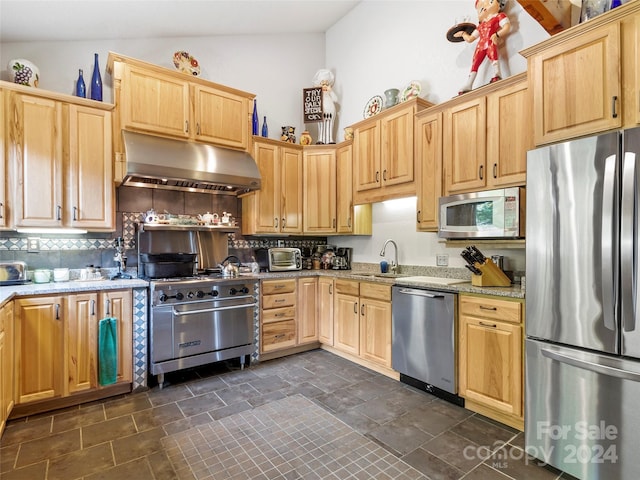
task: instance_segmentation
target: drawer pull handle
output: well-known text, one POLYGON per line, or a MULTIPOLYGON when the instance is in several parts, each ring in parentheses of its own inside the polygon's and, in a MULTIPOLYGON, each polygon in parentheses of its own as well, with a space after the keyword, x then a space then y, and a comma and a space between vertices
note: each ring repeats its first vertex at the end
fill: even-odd
POLYGON ((481 321, 479 322, 481 326, 493 328, 497 328, 497 325, 495 324, 491 324, 485 323, 481 321))
POLYGON ((617 118, 618 116, 618 114, 616 110, 618 96, 613 96, 612 99, 612 106, 611 104, 612 110, 612 118, 617 118))
POLYGON ((285 316, 285 313, 283 312, 279 313, 277 313, 273 316, 277 317, 281 317, 285 316))
POLYGON ((287 299, 278 299, 273 302, 275 303, 281 303, 285 301, 287 299))
POLYGON ((282 284, 278 284, 280 285, 276 285, 275 284, 274 289, 281 289, 286 287, 286 285, 282 284))
POLYGON ((279 334, 277 334, 273 337, 276 339, 284 338, 285 336, 285 334, 283 333, 279 334))
POLYGON ((497 311, 497 307, 489 307, 482 305, 480 305, 479 308, 483 310, 497 311))

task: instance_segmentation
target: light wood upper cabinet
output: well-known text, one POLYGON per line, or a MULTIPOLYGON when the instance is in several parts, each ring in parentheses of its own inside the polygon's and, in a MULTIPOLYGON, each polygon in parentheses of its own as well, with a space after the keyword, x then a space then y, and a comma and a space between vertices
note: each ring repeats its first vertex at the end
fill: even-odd
POLYGON ((442 112, 428 110, 417 114, 416 119, 415 147, 416 169, 418 180, 417 211, 417 229, 424 231, 438 231, 438 202, 442 192, 442 112))
POLYGON ((304 225, 303 229, 304 233, 323 234, 335 233, 337 229, 337 216, 336 204, 337 194, 336 189, 337 185, 336 178, 336 151, 333 147, 317 149, 313 148, 304 148, 303 157, 303 203, 304 207, 303 218, 304 225))
POLYGON ((16 379, 15 399, 17 405, 33 401, 49 399, 62 396, 64 391, 64 331, 63 318, 65 313, 63 297, 59 296, 43 297, 21 298, 14 301, 14 307, 16 379))
POLYGON ((629 2, 583 24, 577 25, 521 52, 528 59, 529 83, 534 100, 534 141, 537 146, 613 129, 637 126, 640 122, 639 76, 640 32, 640 3, 629 2))
POLYGON ((444 112, 444 170, 445 189, 448 194, 463 191, 480 190, 484 188, 486 183, 486 100, 483 95, 447 108, 444 112))
MULTIPOLYGON (((351 143, 347 143, 338 147, 336 151, 336 233, 343 233, 348 234, 354 232, 354 221, 353 186, 353 147, 351 143)), ((371 229, 369 228, 369 235, 371 229)))
POLYGON ((195 138, 200 141, 209 142, 239 149, 247 149, 249 142, 249 130, 248 126, 249 110, 249 100, 243 96, 196 84, 193 88, 194 106, 195 138))
POLYGON ((115 220, 111 130, 111 112, 102 108, 92 107, 63 102, 41 96, 27 95, 12 90, 8 95, 10 119, 8 118, 7 160, 10 164, 13 213, 12 218, 15 227, 75 227, 98 231, 112 231, 115 227, 115 220))
POLYGON ((428 102, 418 99, 413 99, 388 109, 377 115, 354 125, 353 156, 354 182, 354 204, 370 203, 392 198, 416 195, 414 159, 414 114, 430 106, 428 102))
POLYGON ((5 106, 4 91, 0 89, 0 172, 2 175, 2 180, 0 180, 0 229, 6 228, 9 224, 8 217, 7 189, 8 177, 9 172, 7 167, 6 158, 7 134, 5 120, 5 106))
POLYGON ((484 297, 459 295, 459 392, 466 400, 465 407, 494 418, 517 428, 523 429, 523 343, 522 306, 521 302, 484 297))
POLYGON ((301 147, 291 146, 284 146, 282 142, 272 140, 255 138, 254 143, 254 158, 258 166, 262 180, 261 189, 241 196, 242 200, 242 233, 250 234, 302 233, 303 221, 303 198, 302 188, 303 178, 302 151, 301 147))

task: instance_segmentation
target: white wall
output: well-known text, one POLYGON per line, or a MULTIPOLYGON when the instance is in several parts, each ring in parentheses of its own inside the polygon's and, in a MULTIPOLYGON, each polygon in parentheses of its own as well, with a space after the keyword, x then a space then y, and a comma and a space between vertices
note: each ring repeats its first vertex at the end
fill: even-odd
POLYGON ((325 52, 325 34, 312 34, 235 36, 224 36, 122 40, 117 39, 85 42, 32 42, 0 44, 0 58, 1 78, 8 81, 7 63, 14 58, 27 58, 38 66, 41 78, 39 88, 70 94, 74 93, 78 70, 83 69, 87 89, 92 74, 94 53, 98 52, 103 82, 103 101, 113 102, 110 77, 105 72, 108 52, 111 51, 173 69, 173 53, 178 50, 187 51, 197 59, 201 67, 201 77, 219 83, 256 94, 261 128, 263 116, 267 116, 270 138, 280 138, 281 126, 288 125, 296 126, 297 133, 302 131, 302 89, 311 86, 314 74, 321 67, 325 52))
MULTIPOLYGON (((473 1, 370 1, 364 0, 326 33, 326 67, 334 71, 336 77, 335 90, 339 98, 338 131, 337 140, 343 140, 343 127, 362 120, 364 107, 371 96, 380 95, 388 88, 403 89, 411 80, 418 80, 423 88, 421 96, 432 103, 440 103, 458 95, 458 90, 467 79, 476 43, 453 43, 446 40, 446 31, 460 18, 466 16, 473 22, 478 22, 473 1)), ((445 253, 449 255, 449 265, 459 267, 465 263, 459 256, 461 248, 446 248, 435 233, 415 232, 416 205, 415 199, 395 204, 375 204, 373 211, 373 235, 369 237, 331 237, 329 242, 354 248, 354 260, 358 262, 378 262, 380 249, 387 238, 392 238, 399 244, 400 264, 435 265, 435 254, 445 253)), ((526 70, 526 60, 517 52, 550 36, 522 8, 515 0, 509 0, 505 10, 513 26, 500 51, 502 75, 506 77, 526 70)), ((511 260, 511 269, 524 270, 524 249, 499 251, 482 247, 489 254, 503 254, 511 260)), ((474 86, 482 86, 494 75, 486 60, 481 67, 474 86)))

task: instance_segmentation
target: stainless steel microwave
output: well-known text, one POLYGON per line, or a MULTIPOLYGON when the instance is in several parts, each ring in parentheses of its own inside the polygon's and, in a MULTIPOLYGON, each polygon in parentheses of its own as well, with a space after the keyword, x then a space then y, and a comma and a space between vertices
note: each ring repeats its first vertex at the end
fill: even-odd
POLYGON ((439 203, 439 237, 444 238, 458 239, 471 238, 523 238, 525 234, 525 213, 526 209, 525 190, 522 186, 503 189, 484 191, 454 195, 440 198, 439 203))
POLYGON ((269 271, 277 271, 302 270, 302 261, 301 250, 298 248, 288 248, 281 247, 277 248, 268 248, 268 255, 269 271))

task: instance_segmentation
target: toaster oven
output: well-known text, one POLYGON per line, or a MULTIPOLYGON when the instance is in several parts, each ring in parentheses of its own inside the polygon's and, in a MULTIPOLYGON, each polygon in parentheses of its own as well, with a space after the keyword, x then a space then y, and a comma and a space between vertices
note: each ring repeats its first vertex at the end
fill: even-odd
POLYGON ((297 248, 276 247, 278 248, 268 248, 268 265, 269 271, 281 271, 302 270, 302 259, 301 250, 297 248))

